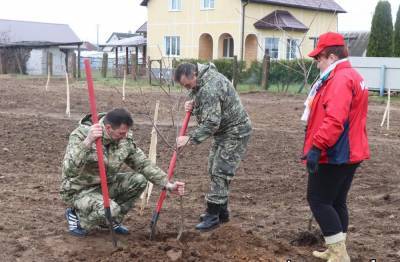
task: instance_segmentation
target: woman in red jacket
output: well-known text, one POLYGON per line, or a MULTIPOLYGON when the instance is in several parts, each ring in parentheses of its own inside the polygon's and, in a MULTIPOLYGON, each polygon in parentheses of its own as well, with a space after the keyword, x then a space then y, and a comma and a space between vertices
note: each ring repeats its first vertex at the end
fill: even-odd
POLYGON ((309 175, 308 179, 307 198, 312 212, 322 231, 328 249, 323 252, 314 251, 312 255, 332 262, 345 262, 350 260, 345 243, 348 224, 347 196, 356 170, 362 161, 369 158, 369 149, 366 128, 366 124, 368 104, 368 92, 363 79, 357 71, 352 68, 347 58, 348 52, 344 42, 343 36, 337 33, 329 32, 320 36, 317 46, 308 56, 314 58, 321 73, 320 77, 313 86, 305 103, 306 107, 302 118, 307 124, 303 153, 309 175))

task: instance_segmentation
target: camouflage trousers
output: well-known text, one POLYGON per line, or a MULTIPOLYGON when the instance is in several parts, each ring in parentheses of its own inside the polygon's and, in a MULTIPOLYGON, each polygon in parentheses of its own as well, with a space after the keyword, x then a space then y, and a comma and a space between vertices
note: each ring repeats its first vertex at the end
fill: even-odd
POLYGON ((242 158, 244 157, 250 136, 250 135, 240 138, 230 138, 219 141, 217 138, 213 140, 208 160, 208 171, 211 181, 210 186, 210 190, 205 197, 206 201, 216 204, 224 204, 228 202, 229 189, 229 185, 234 176, 242 158))
MULTIPOLYGON (((115 222, 121 223, 124 217, 133 206, 136 199, 138 199, 146 187, 147 181, 145 177, 138 173, 119 173, 113 176, 112 181, 108 183, 108 187, 110 199, 110 208, 112 216, 115 222)), ((105 214, 102 194, 100 185, 80 192, 73 198, 73 205, 79 218, 81 226, 85 229, 89 230, 99 225, 105 225, 105 214)))

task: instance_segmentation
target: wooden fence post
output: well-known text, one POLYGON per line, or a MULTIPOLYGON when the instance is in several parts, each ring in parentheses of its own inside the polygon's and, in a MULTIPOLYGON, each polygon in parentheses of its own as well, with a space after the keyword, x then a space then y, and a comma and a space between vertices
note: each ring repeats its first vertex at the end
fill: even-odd
POLYGON ((0 49, 0 74, 5 74, 5 69, 4 71, 5 65, 4 67, 4 63, 3 59, 4 61, 3 54, 3 49, 0 49))
POLYGON ((132 71, 132 76, 133 80, 137 81, 138 67, 137 58, 137 54, 133 54, 132 52, 131 56, 131 60, 132 68, 131 73, 132 71))
POLYGON ((102 64, 102 68, 101 73, 103 78, 106 78, 107 77, 108 63, 108 55, 105 51, 103 54, 102 64))
POLYGON ((47 55, 47 65, 48 73, 51 77, 53 74, 53 54, 50 52, 48 52, 47 55))
POLYGON ((269 81, 270 61, 270 57, 268 53, 267 52, 264 56, 263 60, 263 64, 262 77, 261 86, 262 88, 267 90, 269 87, 269 81))
POLYGON ((238 62, 236 54, 233 58, 233 70, 232 79, 232 83, 235 89, 237 88, 238 78, 239 74, 238 73, 238 62))
POLYGON ((153 84, 151 82, 152 67, 151 69, 151 65, 152 66, 150 57, 149 55, 147 62, 148 60, 148 71, 149 85, 153 84))
POLYGON ((71 55, 71 59, 72 71, 72 75, 75 80, 77 76, 77 58, 75 52, 72 52, 71 55))

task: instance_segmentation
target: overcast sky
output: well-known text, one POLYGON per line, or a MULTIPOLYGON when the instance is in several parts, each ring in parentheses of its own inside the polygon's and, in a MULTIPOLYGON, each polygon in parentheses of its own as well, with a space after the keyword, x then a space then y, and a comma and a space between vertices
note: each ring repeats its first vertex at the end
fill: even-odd
MULTIPOLYGON (((146 8, 140 6, 140 0, 44 0, 1 0, 0 13, 0 19, 6 19, 68 24, 82 41, 90 41, 96 44, 97 40, 97 24, 99 28, 99 42, 104 43, 112 32, 123 32, 134 31, 146 21, 147 14, 146 8)), ((370 25, 375 7, 378 0, 336 0, 348 13, 339 15, 339 31, 370 30, 370 25)), ((394 20, 400 4, 400 0, 389 0, 392 8, 392 16, 394 20)))

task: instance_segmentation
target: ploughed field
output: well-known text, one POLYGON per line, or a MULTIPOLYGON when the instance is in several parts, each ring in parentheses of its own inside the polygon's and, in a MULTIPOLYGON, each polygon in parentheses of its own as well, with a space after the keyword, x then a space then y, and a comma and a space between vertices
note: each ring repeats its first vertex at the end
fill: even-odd
MULTIPOLYGON (((61 179, 61 164, 69 133, 76 127, 78 121, 89 109, 86 86, 85 82, 72 82, 71 87, 71 118, 65 115, 66 99, 65 80, 51 79, 48 92, 44 90, 46 79, 31 79, 2 76, 0 80, 0 205, 1 209, 0 224, 1 261, 255 261, 319 261, 311 257, 311 251, 323 246, 314 220, 311 232, 307 229, 310 212, 305 197, 307 175, 300 159, 305 126, 299 119, 303 109, 304 94, 298 96, 268 93, 253 93, 240 95, 251 117, 254 129, 246 158, 242 163, 232 184, 230 201, 231 221, 208 233, 199 233, 194 230, 199 215, 204 209, 204 193, 208 191, 207 158, 210 140, 197 147, 189 146, 179 155, 175 177, 186 182, 187 195, 183 197, 183 210, 180 209, 179 198, 172 195, 166 198, 158 224, 159 231, 155 241, 148 240, 150 218, 160 192, 160 188, 155 188, 148 207, 139 216, 139 202, 128 215, 124 224, 131 230, 129 236, 118 236, 119 249, 113 249, 108 231, 93 231, 85 238, 76 238, 68 234, 64 212, 66 207, 60 199, 58 192, 61 179), (179 242, 176 238, 182 214, 184 218, 184 232, 179 242)), ((400 261, 400 100, 395 100, 392 105, 390 131, 379 127, 385 107, 384 103, 370 101, 368 128, 372 157, 359 168, 349 196, 350 224, 348 239, 348 248, 352 261, 364 261, 375 258, 379 261, 400 261)), ((156 99, 160 100, 159 127, 162 137, 158 138, 157 163, 166 171, 173 152, 168 144, 173 145, 177 130, 176 124, 182 121, 185 92, 176 92, 168 96, 161 90, 127 91, 125 103, 121 100, 121 88, 96 87, 97 104, 99 112, 124 105, 133 114, 135 138, 139 147, 148 152, 152 125, 151 121, 156 99)))

